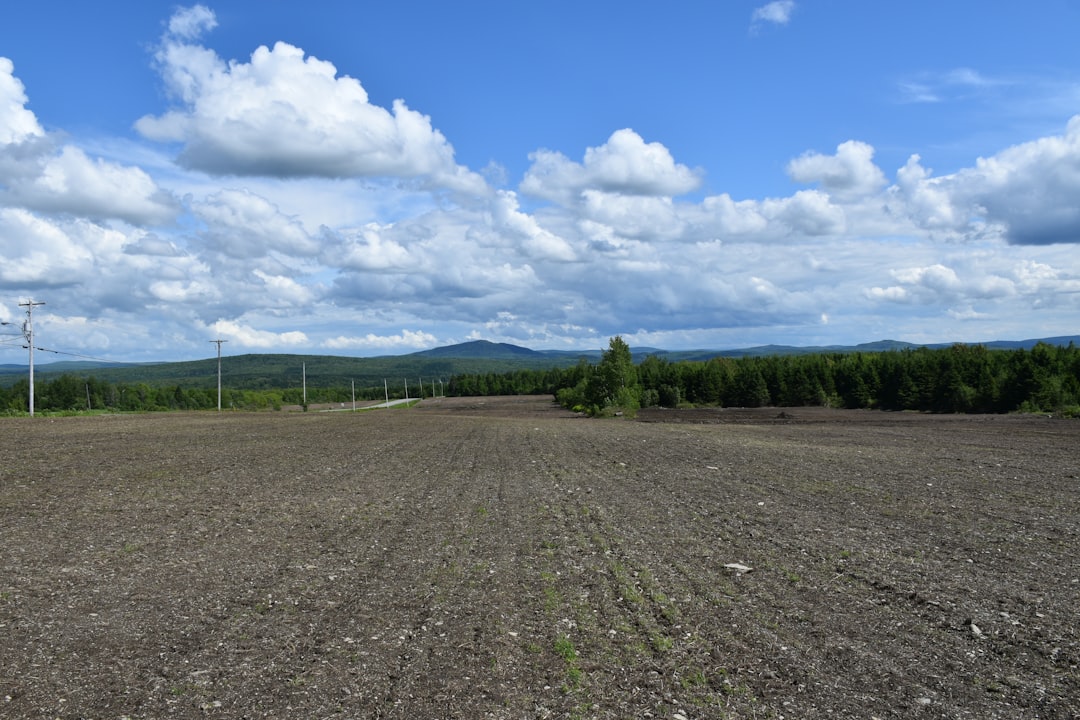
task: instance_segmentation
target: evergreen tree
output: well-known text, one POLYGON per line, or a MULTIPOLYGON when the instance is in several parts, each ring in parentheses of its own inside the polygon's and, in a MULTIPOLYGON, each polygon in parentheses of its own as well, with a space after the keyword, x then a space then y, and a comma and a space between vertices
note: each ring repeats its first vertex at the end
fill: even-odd
POLYGON ((608 349, 602 354, 601 361, 586 384, 586 402, 598 412, 606 408, 616 407, 628 411, 637 410, 640 402, 640 387, 630 348, 620 336, 615 336, 610 340, 608 349))

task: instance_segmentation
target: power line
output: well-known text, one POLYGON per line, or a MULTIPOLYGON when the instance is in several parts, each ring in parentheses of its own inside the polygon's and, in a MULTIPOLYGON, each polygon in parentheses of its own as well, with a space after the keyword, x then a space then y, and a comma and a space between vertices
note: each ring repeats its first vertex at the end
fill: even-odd
POLYGON ((75 353, 46 348, 38 346, 35 349, 39 351, 46 352, 80 358, 97 362, 110 363, 124 363, 127 361, 112 360, 75 353))

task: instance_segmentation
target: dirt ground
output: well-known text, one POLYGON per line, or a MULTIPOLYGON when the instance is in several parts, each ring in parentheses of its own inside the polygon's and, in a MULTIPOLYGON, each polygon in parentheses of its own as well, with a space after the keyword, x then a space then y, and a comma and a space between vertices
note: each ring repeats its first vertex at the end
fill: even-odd
POLYGON ((810 409, 648 411, 632 419, 590 420, 561 411, 546 398, 429 399, 414 409, 357 412, 164 414, 0 420, 0 717, 9 718, 701 718, 1077 718, 1080 712, 1080 422, 1036 416, 946 416, 810 409))

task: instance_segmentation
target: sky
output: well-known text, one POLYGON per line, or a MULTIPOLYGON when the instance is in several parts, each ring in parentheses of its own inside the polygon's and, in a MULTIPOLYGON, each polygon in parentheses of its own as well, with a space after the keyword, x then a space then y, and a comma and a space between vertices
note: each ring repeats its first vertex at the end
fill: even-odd
POLYGON ((364 2, 233 0, 185 5, 161 2, 35 0, 0 9, 0 323, 0 364, 26 362, 21 326, 32 300, 35 345, 53 352, 37 362, 83 358, 129 362, 212 358, 221 338, 223 355, 266 352, 355 356, 394 355, 479 339, 539 349, 599 349, 617 334, 633 347, 725 349, 762 345, 848 345, 884 339, 929 343, 1025 339, 1080 334, 1080 3, 1070 0, 1001 1, 723 0, 677 2, 364 2))

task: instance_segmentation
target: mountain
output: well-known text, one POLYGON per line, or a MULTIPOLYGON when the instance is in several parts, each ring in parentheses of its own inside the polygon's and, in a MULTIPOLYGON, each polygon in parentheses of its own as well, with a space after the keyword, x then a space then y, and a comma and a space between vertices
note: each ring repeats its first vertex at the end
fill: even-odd
POLYGON ((512 360, 525 359, 537 359, 546 357, 545 353, 506 343, 493 343, 484 339, 412 353, 413 357, 472 359, 480 358, 494 360, 508 359, 512 360))

